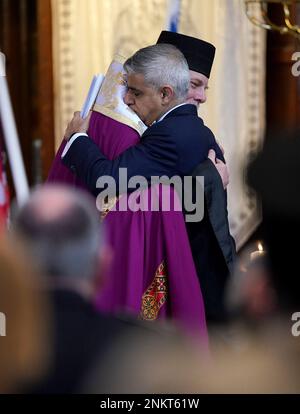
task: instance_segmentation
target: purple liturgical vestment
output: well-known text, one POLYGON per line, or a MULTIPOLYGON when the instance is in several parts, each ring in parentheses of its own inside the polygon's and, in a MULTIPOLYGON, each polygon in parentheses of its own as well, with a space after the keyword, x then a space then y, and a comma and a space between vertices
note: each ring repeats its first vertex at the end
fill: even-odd
MULTIPOLYGON (((108 241, 114 252, 113 260, 108 274, 96 300, 96 306, 103 311, 114 313, 128 312, 147 320, 151 320, 168 318, 187 332, 200 334, 203 340, 207 341, 207 335, 205 314, 201 291, 190 248, 183 215, 181 211, 120 211, 116 208, 106 214, 104 220, 108 241)), ((134 129, 98 112, 92 112, 88 134, 96 143, 107 158, 113 159, 128 148, 136 144, 140 139, 138 133, 134 129)), ((47 182, 60 182, 83 188, 85 186, 61 163, 61 154, 65 145, 64 141, 54 159, 47 182)), ((141 199, 145 198, 150 189, 140 191, 141 199)), ((162 186, 157 184, 155 189, 156 195, 162 186)))

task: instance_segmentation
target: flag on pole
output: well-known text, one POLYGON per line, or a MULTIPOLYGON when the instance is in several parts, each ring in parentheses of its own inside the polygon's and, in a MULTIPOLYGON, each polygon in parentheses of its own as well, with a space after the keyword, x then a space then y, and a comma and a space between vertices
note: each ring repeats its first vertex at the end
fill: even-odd
POLYGON ((173 32, 177 32, 179 27, 180 12, 181 4, 181 0, 169 0, 166 25, 166 30, 173 32))
MULTIPOLYGON (((5 65, 5 57, 3 53, 1 53, 0 58, 0 118, 5 146, 10 164, 12 176, 16 193, 17 201, 19 205, 25 201, 29 194, 29 189, 22 155, 18 136, 11 102, 6 78, 5 65)), ((0 178, 3 176, 1 171, 0 178)), ((3 165, 2 170, 3 172, 3 165)))

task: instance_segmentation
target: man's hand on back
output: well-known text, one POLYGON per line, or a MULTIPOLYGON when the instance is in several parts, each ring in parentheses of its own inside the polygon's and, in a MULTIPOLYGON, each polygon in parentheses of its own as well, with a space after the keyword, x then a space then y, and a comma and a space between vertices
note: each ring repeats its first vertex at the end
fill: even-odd
POLYGON ((220 159, 216 158, 216 154, 214 150, 211 149, 208 154, 208 158, 209 158, 216 168, 221 178, 223 185, 224 189, 226 189, 226 188, 229 183, 229 173, 227 165, 223 162, 220 159))

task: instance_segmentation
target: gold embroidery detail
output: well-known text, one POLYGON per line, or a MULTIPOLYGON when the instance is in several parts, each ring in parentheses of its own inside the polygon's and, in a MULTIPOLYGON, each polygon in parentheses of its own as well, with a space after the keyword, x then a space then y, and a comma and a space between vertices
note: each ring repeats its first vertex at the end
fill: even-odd
POLYGON ((118 201, 118 197, 108 197, 108 196, 103 200, 104 199, 99 199, 101 200, 101 204, 100 211, 101 221, 105 220, 104 219, 107 215, 114 207, 118 201))
POLYGON ((157 319, 160 310, 166 301, 167 297, 167 271, 165 262, 163 261, 159 266, 155 274, 153 281, 144 294, 142 298, 141 318, 145 320, 153 320, 157 319))
POLYGON ((145 130, 145 128, 141 120, 137 123, 132 120, 124 115, 116 112, 114 107, 112 108, 107 107, 96 103, 93 108, 93 111, 100 113, 113 119, 136 130, 139 134, 141 136, 145 130))

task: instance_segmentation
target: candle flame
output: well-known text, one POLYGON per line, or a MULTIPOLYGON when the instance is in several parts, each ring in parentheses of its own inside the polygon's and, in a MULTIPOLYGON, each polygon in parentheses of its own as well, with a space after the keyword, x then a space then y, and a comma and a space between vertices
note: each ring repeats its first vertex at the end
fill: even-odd
POLYGON ((261 253, 263 251, 263 247, 261 243, 259 241, 258 245, 258 249, 261 253))

